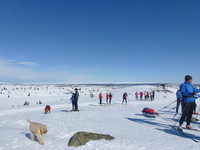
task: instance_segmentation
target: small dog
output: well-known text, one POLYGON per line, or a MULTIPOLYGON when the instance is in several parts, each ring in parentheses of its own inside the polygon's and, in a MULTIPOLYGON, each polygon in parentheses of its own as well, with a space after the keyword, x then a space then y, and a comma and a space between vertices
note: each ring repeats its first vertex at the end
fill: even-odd
POLYGON ((45 114, 50 113, 51 113, 51 107, 48 105, 46 105, 45 110, 45 114))
POLYGON ((30 136, 31 140, 35 141, 34 140, 34 135, 36 134, 37 135, 37 139, 38 139, 40 144, 43 145, 44 143, 42 139, 42 135, 47 133, 48 132, 47 125, 41 124, 36 122, 32 122, 29 120, 26 121, 30 123, 29 128, 30 132, 30 136))

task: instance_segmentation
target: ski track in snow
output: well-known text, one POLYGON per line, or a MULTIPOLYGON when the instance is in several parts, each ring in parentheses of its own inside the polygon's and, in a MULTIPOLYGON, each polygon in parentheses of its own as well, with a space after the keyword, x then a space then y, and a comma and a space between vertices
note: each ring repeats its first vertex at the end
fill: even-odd
MULTIPOLYGON (((32 90, 23 95, 21 90, 9 93, 11 98, 9 99, 4 95, 0 95, 0 100, 2 105, 0 108, 0 150, 25 150, 29 149, 40 150, 102 150, 154 150, 195 150, 199 149, 200 143, 195 143, 172 129, 169 125, 173 125, 177 120, 178 116, 173 120, 173 111, 167 111, 176 106, 175 103, 167 109, 160 112, 160 117, 154 119, 144 117, 141 113, 142 109, 147 106, 157 110, 167 105, 175 100, 175 95, 176 89, 170 89, 175 93, 156 93, 156 100, 152 102, 148 101, 136 101, 133 94, 137 91, 149 91, 156 87, 150 86, 138 86, 118 88, 114 89, 106 87, 101 87, 101 91, 105 98, 105 93, 111 90, 113 94, 113 101, 114 105, 110 105, 98 106, 98 92, 93 92, 95 96, 92 100, 89 96, 91 89, 97 89, 100 87, 81 87, 84 93, 80 93, 79 104, 80 112, 69 112, 71 105, 69 100, 70 96, 62 94, 66 89, 61 90, 61 89, 52 86, 47 93, 45 87, 34 95, 32 90), (75 148, 66 146, 71 136, 78 131, 85 131, 105 134, 109 134, 115 137, 115 140, 111 141, 102 140, 89 142, 84 146, 75 148), (32 121, 43 123, 48 125, 48 132, 43 138, 45 145, 39 145, 38 142, 34 142, 29 139, 29 131, 26 119, 30 119, 32 121), (128 98, 128 105, 121 105, 122 96, 123 92, 131 93, 128 98), (52 113, 44 115, 44 108, 46 104, 51 104, 52 113), (23 104, 25 100, 29 101, 31 106, 25 107, 22 106, 16 107, 23 104), (42 99, 43 105, 37 105, 36 102, 42 99), (25 95, 30 92, 31 94, 30 98, 25 95), (53 95, 48 95, 50 90, 53 95)), ((200 133, 192 131, 188 131, 195 139, 200 140, 200 133)), ((5 85, 9 90, 17 87, 10 85, 5 85)), ((196 128, 200 128, 198 123, 192 125, 196 128)))

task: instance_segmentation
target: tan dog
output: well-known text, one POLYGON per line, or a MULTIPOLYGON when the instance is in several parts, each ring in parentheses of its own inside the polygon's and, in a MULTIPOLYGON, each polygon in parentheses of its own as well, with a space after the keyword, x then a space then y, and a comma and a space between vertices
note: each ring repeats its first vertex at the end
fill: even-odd
POLYGON ((46 105, 45 110, 45 114, 50 113, 51 113, 51 107, 48 105, 46 105))
POLYGON ((39 143, 43 145, 44 143, 42 139, 42 135, 47 133, 48 132, 47 125, 41 124, 36 122, 32 122, 29 120, 26 121, 30 123, 29 129, 30 131, 30 136, 31 140, 35 141, 34 140, 34 136, 36 133, 37 136, 38 141, 39 139, 39 143))

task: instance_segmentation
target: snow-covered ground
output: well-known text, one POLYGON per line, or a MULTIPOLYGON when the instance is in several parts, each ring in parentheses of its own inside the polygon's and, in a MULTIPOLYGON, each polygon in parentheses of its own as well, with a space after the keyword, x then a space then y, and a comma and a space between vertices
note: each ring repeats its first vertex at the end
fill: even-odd
MULTIPOLYGON (((61 87, 52 85, 0 85, 0 140, 0 150, 25 150, 30 149, 35 150, 39 149, 44 150, 75 150, 125 150, 178 150, 199 149, 200 145, 171 129, 170 125, 174 125, 178 118, 173 119, 174 112, 171 108, 175 107, 175 103, 163 111, 159 112, 160 116, 155 119, 145 117, 140 113, 144 107, 150 107, 158 110, 174 101, 175 97, 176 88, 167 88, 174 93, 156 92, 156 98, 153 102, 149 101, 136 101, 134 95, 135 91, 150 91, 158 88, 157 87, 144 85, 140 86, 130 86, 122 87, 118 86, 114 87, 86 86, 80 86, 80 91, 79 106, 80 112, 68 112, 71 108, 70 98, 71 96, 70 92, 75 88, 72 86, 65 86, 61 87), (68 147, 68 142, 71 136, 78 131, 85 131, 105 134, 109 134, 115 137, 115 140, 111 141, 107 141, 103 140, 90 142, 83 146, 76 148, 68 147), (26 119, 30 119, 32 121, 43 123, 48 125, 48 132, 43 138, 45 145, 40 145, 36 142, 31 141, 29 138, 29 131, 26 119), (108 105, 98 106, 98 96, 99 92, 102 92, 104 96, 104 104, 105 102, 105 93, 111 91, 113 95, 113 105, 108 105), (122 95, 124 92, 128 92, 128 105, 121 105, 122 95), (52 110, 51 114, 44 114, 44 108, 47 104, 51 106, 52 110), (23 106, 25 101, 29 102, 30 106, 23 106), (94 94, 94 98, 90 98, 90 94, 94 94), (40 100, 43 104, 37 104, 40 100)), ((200 132, 188 131, 194 139, 200 140, 200 132)), ((191 124, 196 128, 200 128, 199 122, 196 124, 191 124)))

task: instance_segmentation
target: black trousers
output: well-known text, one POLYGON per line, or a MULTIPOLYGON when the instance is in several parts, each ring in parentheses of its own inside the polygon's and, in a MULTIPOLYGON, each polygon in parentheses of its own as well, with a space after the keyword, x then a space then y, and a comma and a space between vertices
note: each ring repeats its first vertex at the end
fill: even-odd
POLYGON ((197 104, 196 106, 196 100, 194 103, 194 110, 196 113, 196 108, 197 104))
POLYGON ((77 99, 74 103, 75 107, 75 110, 78 110, 78 101, 77 99))
POLYGON ((111 104, 112 98, 109 99, 109 104, 111 104))
POLYGON ((123 105, 124 101, 125 101, 127 105, 127 99, 125 98, 124 97, 122 103, 123 105))
POLYGON ((189 103, 183 102, 182 105, 183 109, 183 113, 179 122, 181 125, 182 125, 187 116, 187 125, 190 125, 192 116, 193 114, 194 106, 194 102, 189 103))
POLYGON ((99 98, 100 102, 98 103, 102 104, 102 98, 99 98))

